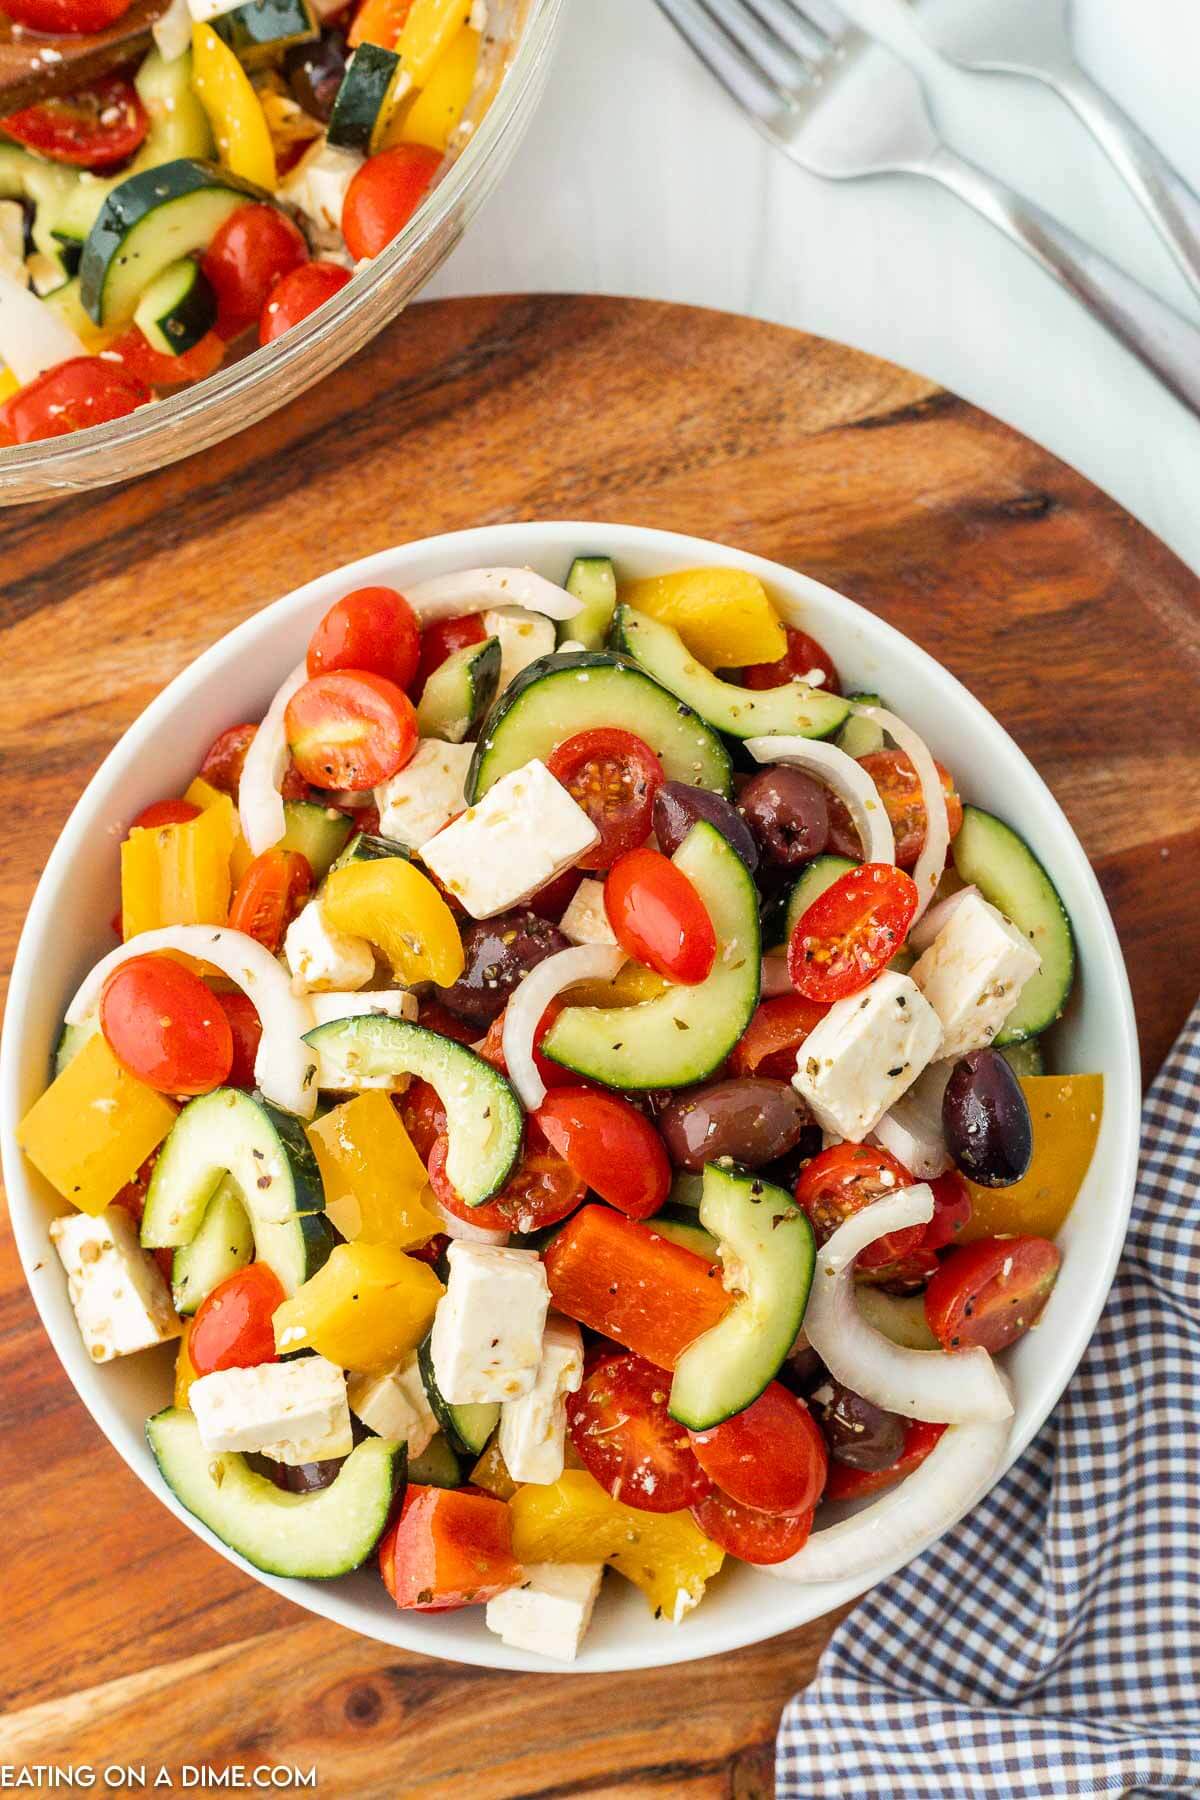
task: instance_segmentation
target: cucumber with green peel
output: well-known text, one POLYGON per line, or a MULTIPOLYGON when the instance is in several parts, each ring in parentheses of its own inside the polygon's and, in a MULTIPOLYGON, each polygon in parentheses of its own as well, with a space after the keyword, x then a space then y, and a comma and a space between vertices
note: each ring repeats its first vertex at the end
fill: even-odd
POLYGON ((358 150, 369 155, 380 148, 397 107, 411 85, 398 52, 365 40, 357 46, 346 65, 344 74, 334 99, 326 134, 328 143, 341 148, 358 150))
POLYGON ((417 725, 422 738, 435 738, 459 745, 477 729, 495 699, 499 684, 502 656, 499 638, 489 637, 455 651, 429 676, 417 708, 417 725))
POLYGON ((235 1184, 227 1179, 218 1188, 208 1205, 199 1229, 191 1241, 176 1248, 173 1256, 171 1281, 173 1302, 178 1313, 185 1316, 194 1313, 205 1298, 221 1282, 251 1261, 254 1254, 254 1239, 251 1225, 235 1184))
POLYGON ((292 46, 315 40, 320 36, 319 26, 308 0, 248 0, 242 4, 209 19, 213 31, 229 46, 245 69, 255 69, 272 61, 292 46))
POLYGON ((1047 872, 1027 844, 1008 825, 974 805, 963 808, 963 824, 952 845, 953 864, 964 884, 973 885, 1031 942, 1041 957, 1041 968, 1023 986, 1016 1006, 993 1041, 997 1048, 1039 1035, 1060 1017, 1070 996, 1075 970, 1074 938, 1068 914, 1047 872))
MULTIPOLYGON (((852 712, 837 732, 833 742, 854 759, 878 752, 884 748, 884 733, 882 727, 874 720, 852 712)), ((851 702, 882 706, 883 702, 877 694, 857 693, 848 697, 851 702)))
POLYGON ((164 269, 144 291, 134 311, 134 321, 153 349, 164 355, 179 356, 193 348, 216 325, 217 305, 215 292, 194 258, 186 257, 164 269))
POLYGON ((331 869, 337 869, 355 862, 362 862, 399 857, 411 861, 411 853, 408 847, 378 834, 355 832, 334 860, 331 869))
POLYGON ((95 1012, 84 1022, 76 1025, 64 1024, 57 1041, 53 1058, 52 1073, 53 1077, 59 1076, 83 1047, 86 1042, 100 1030, 99 1013, 95 1012))
POLYGON ((486 1447, 488 1441, 499 1422, 500 1402, 454 1404, 446 1400, 439 1390, 433 1366, 431 1340, 428 1336, 418 1349, 418 1365, 430 1406, 448 1440, 449 1446, 460 1455, 478 1457, 486 1447))
POLYGON ((0 143, 0 199, 18 200, 33 208, 30 236, 34 249, 44 255, 59 258, 67 278, 73 271, 66 268, 63 244, 59 240, 58 229, 64 208, 80 182, 78 169, 44 160, 16 144, 0 143))
POLYGON ((414 1484, 456 1489, 464 1484, 465 1476, 459 1458, 443 1432, 438 1431, 420 1455, 408 1460, 408 1480, 414 1484))
POLYGON ((784 919, 784 934, 781 947, 786 947, 798 921, 819 896, 844 874, 858 865, 850 859, 830 853, 816 856, 801 872, 793 886, 787 904, 784 919))
POLYGON ((617 582, 612 560, 606 556, 582 556, 573 560, 564 585, 567 591, 583 603, 583 610, 572 619, 557 622, 556 634, 558 643, 572 642, 590 650, 600 650, 606 646, 617 602, 617 582))
POLYGON ((662 1237, 689 1250, 710 1262, 718 1261, 719 1247, 716 1238, 700 1224, 696 1223, 694 1214, 689 1218, 679 1218, 668 1215, 660 1214, 651 1217, 645 1221, 649 1228, 662 1237))
POLYGON ((279 848, 304 855, 309 864, 316 882, 321 882, 346 848, 353 831, 353 821, 337 809, 307 801, 284 801, 285 830, 279 848))
POLYGON ((1039 1076, 1046 1073, 1044 1055, 1040 1038, 1033 1037, 1000 1046, 1000 1053, 1018 1076, 1039 1076))

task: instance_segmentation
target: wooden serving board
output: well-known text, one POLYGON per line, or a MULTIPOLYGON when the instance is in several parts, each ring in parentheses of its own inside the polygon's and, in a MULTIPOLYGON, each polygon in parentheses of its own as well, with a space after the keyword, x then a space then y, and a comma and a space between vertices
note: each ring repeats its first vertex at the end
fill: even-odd
POLYGON ((96 33, 47 35, 31 32, 0 15, 0 114, 6 115, 54 95, 71 94, 114 69, 134 62, 151 46, 151 27, 166 9, 167 0, 133 0, 127 11, 112 25, 96 33))
MULTIPOLYGON (((925 379, 826 341, 716 313, 640 302, 535 297, 432 304, 412 309, 348 367, 262 426, 150 480, 0 516, 0 611, 6 703, 0 713, 0 812, 8 821, 0 869, 6 968, 38 873, 78 791, 112 743, 161 686, 222 631, 315 573, 404 539, 493 520, 573 516, 645 523, 711 536, 802 568, 874 608, 938 656, 982 698, 1042 770, 1094 859, 1129 956, 1147 1074, 1155 1070, 1200 986, 1195 886, 1200 853, 1200 584, 1164 547, 1072 469, 925 379)), ((686 1670, 591 1679, 493 1674, 395 1653, 295 1610, 205 1550, 127 1472, 77 1400, 41 1332, 7 1233, 0 1254, 5 1630, 0 1636, 3 1762, 317 1763, 321 1795, 369 1797, 767 1796, 772 1740, 782 1702, 810 1676, 831 1621, 686 1670)))

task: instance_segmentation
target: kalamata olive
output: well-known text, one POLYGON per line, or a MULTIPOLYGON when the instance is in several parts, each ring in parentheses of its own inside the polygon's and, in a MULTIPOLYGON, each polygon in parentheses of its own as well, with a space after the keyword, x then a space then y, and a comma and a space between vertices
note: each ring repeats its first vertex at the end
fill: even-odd
POLYGON ((731 803, 712 791, 677 781, 669 781, 660 787, 655 797, 652 818, 653 829, 663 853, 672 857, 698 819, 707 821, 723 835, 753 874, 757 869, 759 858, 758 848, 749 826, 731 803))
POLYGON ((828 840, 829 812, 825 789, 798 769, 783 765, 766 768, 752 778, 741 791, 738 805, 768 861, 783 867, 793 868, 822 853, 828 840))
POLYGON ((831 1378, 812 1393, 810 1404, 828 1444, 831 1457, 838 1462, 860 1470, 877 1471, 892 1467, 902 1454, 905 1438, 905 1421, 898 1414, 882 1409, 831 1378))
POLYGON ((805 1126, 794 1145, 778 1159, 760 1167, 760 1173, 775 1184, 793 1193, 800 1174, 804 1166, 822 1151, 824 1139, 821 1127, 811 1122, 805 1126))
POLYGON ((278 1487, 288 1492, 302 1494, 316 1491, 331 1486, 347 1459, 341 1457, 296 1465, 285 1464, 254 1452, 245 1459, 255 1471, 268 1477, 278 1487))
POLYGON ((947 1147, 959 1170, 974 1182, 987 1187, 1006 1187, 1020 1180, 1028 1170, 1033 1150, 1032 1125, 1028 1105, 1015 1072, 1002 1055, 992 1048, 970 1052, 955 1064, 943 1095, 942 1120, 947 1147))
POLYGON ((678 1096, 660 1115, 657 1123, 672 1162, 678 1167, 697 1170, 723 1156, 754 1169, 782 1155, 796 1143, 812 1118, 806 1104, 789 1083, 755 1077, 721 1080, 678 1096))
POLYGON ((793 1392, 805 1397, 809 1396, 829 1378, 824 1364, 814 1349, 801 1338, 801 1347, 793 1346, 777 1373, 777 1378, 793 1392))
POLYGON ((284 56, 284 72, 295 98, 307 115, 328 123, 336 94, 344 76, 348 57, 347 40, 342 32, 326 29, 319 40, 293 45, 284 56))
POLYGON ((556 927, 524 907, 470 925, 463 931, 464 972, 452 986, 437 988, 438 997, 447 1008, 482 1031, 496 1018, 523 976, 545 958, 569 947, 569 941, 556 927))

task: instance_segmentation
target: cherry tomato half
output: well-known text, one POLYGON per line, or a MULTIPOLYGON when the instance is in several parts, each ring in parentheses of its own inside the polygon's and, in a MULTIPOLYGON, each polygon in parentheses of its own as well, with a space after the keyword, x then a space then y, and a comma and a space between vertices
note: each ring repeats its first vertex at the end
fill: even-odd
POLYGON ((912 1472, 932 1451, 946 1428, 944 1424, 933 1424, 911 1419, 906 1421, 903 1446, 896 1462, 887 1468, 876 1470, 859 1469, 832 1459, 829 1465, 829 1475, 824 1498, 831 1501, 852 1500, 884 1488, 912 1472))
POLYGON ((131 157, 145 139, 149 128, 148 116, 131 81, 120 74, 111 74, 66 96, 53 96, 0 119, 0 131, 49 160, 95 170, 105 170, 131 157))
MULTIPOLYGON (((883 1196, 913 1185, 913 1177, 895 1157, 882 1148, 845 1142, 823 1150, 802 1168, 795 1187, 795 1200, 808 1216, 818 1243, 823 1245, 844 1221, 883 1196)), ((859 1253, 855 1267, 875 1270, 907 1256, 921 1244, 926 1226, 912 1225, 884 1235, 859 1253)))
POLYGON ((218 369, 225 356, 225 342, 215 331, 210 331, 189 350, 179 355, 168 355, 153 348, 136 324, 112 342, 106 350, 106 360, 118 358, 126 371, 152 388, 174 387, 203 379, 218 369))
POLYGON ((256 857, 244 873, 232 898, 228 922, 231 927, 255 939, 274 955, 278 954, 287 928, 312 892, 314 884, 311 867, 304 855, 274 847, 256 857))
POLYGON ((255 724, 247 723, 229 727, 215 739, 203 758, 199 772, 200 778, 216 789, 236 799, 246 755, 258 728, 255 724))
POLYGON ((162 800, 152 803, 142 810, 131 823, 130 830, 152 828, 189 822, 200 816, 201 809, 192 803, 181 798, 162 800))
POLYGON ((152 955, 131 958, 114 969, 102 988, 99 1009, 101 1031, 112 1052, 128 1071, 159 1092, 177 1095, 206 1093, 223 1084, 232 1065, 233 1045, 229 1022, 214 996, 197 975, 176 961, 152 955))
POLYGON ((981 1346, 994 1354, 1012 1344, 1036 1323, 1056 1282, 1062 1256, 1052 1241, 1039 1237, 992 1237, 956 1248, 946 1257, 925 1292, 925 1310, 928 1326, 946 1350, 981 1346))
POLYGON ((439 153, 421 145, 403 143, 368 158, 355 174, 346 191, 341 222, 346 245, 354 259, 374 257, 401 232, 416 211, 443 160, 439 153))
POLYGON ((269 1265, 257 1261, 234 1273, 216 1286, 198 1307, 188 1338, 188 1354, 198 1376, 233 1367, 249 1367, 277 1360, 272 1316, 285 1297, 282 1284, 269 1265))
POLYGON ((34 31, 53 35, 100 32, 121 18, 130 6, 132 0, 3 0, 0 11, 16 23, 34 31))
POLYGON ((730 1073, 737 1076, 757 1076, 788 1081, 795 1074, 797 1050, 824 1015, 827 1008, 800 995, 783 995, 760 1004, 730 1058, 730 1073))
POLYGON ((412 758, 419 740, 414 706, 400 687, 380 675, 359 671, 337 671, 310 679, 289 701, 285 715, 286 736, 296 765, 302 777, 316 786, 359 791, 375 787, 392 776, 412 758))
POLYGON ((620 855, 645 843, 651 832, 654 798, 666 777, 660 760, 644 741, 631 732, 615 728, 602 728, 579 733, 559 745, 546 761, 549 770, 590 818, 600 834, 599 844, 578 859, 578 868, 600 871, 610 869, 620 855))
POLYGON ((789 1515, 771 1514, 742 1505, 726 1494, 715 1489, 690 1507, 692 1517, 703 1534, 728 1553, 749 1564, 764 1566, 782 1562, 802 1549, 810 1536, 813 1520, 813 1511, 789 1515))
POLYGON ((743 670, 742 679, 744 685, 756 691, 781 686, 791 682, 808 680, 813 671, 819 671, 825 678, 819 684, 825 692, 837 695, 842 692, 837 670, 832 660, 819 642, 808 634, 789 625, 785 625, 787 648, 784 657, 773 662, 751 665, 743 670))
POLYGON ((777 1381, 772 1381, 749 1407, 709 1430, 688 1433, 700 1466, 718 1488, 741 1504, 767 1514, 812 1513, 825 1486, 828 1457, 824 1438, 806 1403, 777 1381))
POLYGON ((298 266, 287 273, 273 287, 263 307, 259 321, 259 343, 265 344, 275 340, 301 322, 347 285, 352 273, 334 262, 319 260, 298 266))
POLYGON ((215 995, 229 1023, 233 1042, 233 1060, 224 1084, 250 1091, 255 1087, 255 1063, 262 1034, 262 1025, 258 1012, 248 995, 239 990, 215 995))
MULTIPOLYGON (((895 861, 899 867, 909 868, 915 865, 923 848, 927 823, 919 779, 914 766, 906 754, 895 750, 883 750, 859 758, 860 765, 874 781, 892 826, 895 842, 895 861)), ((862 855, 861 841, 844 804, 831 794, 829 801, 829 850, 857 859, 862 855)), ((953 778, 941 763, 936 763, 945 795, 950 836, 955 838, 963 822, 962 803, 956 791, 953 778)))
POLYGON ((412 1081, 404 1094, 393 1095, 393 1103, 422 1162, 428 1165, 438 1139, 445 1136, 447 1125, 446 1113, 439 1096, 431 1084, 417 1078, 412 1081))
POLYGON ((625 952, 668 980, 685 985, 698 985, 710 975, 716 956, 716 938, 712 921, 695 887, 677 866, 659 851, 646 848, 629 851, 615 862, 605 881, 605 905, 613 931, 625 952))
POLYGON ((908 1296, 922 1292, 941 1265, 936 1252, 922 1243, 902 1258, 875 1268, 864 1270, 856 1266, 856 1277, 866 1285, 876 1286, 893 1295, 908 1296))
POLYGON ((970 1194, 961 1176, 954 1170, 950 1170, 930 1182, 934 1203, 934 1214, 924 1229, 921 1246, 925 1251, 942 1250, 952 1243, 970 1221, 972 1214, 972 1203, 970 1194))
POLYGON ((0 406, 0 442, 23 444, 61 436, 124 417, 152 399, 150 389, 120 365, 97 356, 82 356, 57 364, 25 385, 0 406))
POLYGON ((487 635, 479 615, 464 615, 430 623, 422 629, 419 661, 414 692, 419 696, 431 674, 452 654, 458 650, 484 641, 487 635))
POLYGON ((631 1218, 644 1219, 658 1211, 668 1196, 672 1178, 671 1167, 663 1143, 650 1121, 633 1105, 618 1096, 581 1087, 564 1087, 549 1095, 532 1118, 548 1142, 587 1187, 631 1218))
POLYGON ((443 1134, 436 1139, 428 1160, 429 1181, 438 1200, 453 1215, 487 1229, 527 1234, 559 1222, 576 1209, 586 1196, 586 1185, 550 1147, 531 1120, 522 1157, 500 1193, 480 1206, 467 1206, 447 1180, 445 1166, 448 1138, 443 1134))
POLYGON ((832 1003, 864 989, 900 949, 916 911, 919 893, 911 877, 888 863, 864 863, 846 872, 815 900, 796 923, 787 947, 788 974, 797 992, 810 1000, 832 1003))
POLYGON ((402 595, 386 586, 360 588, 344 596, 328 610, 311 636, 307 657, 307 673, 312 677, 338 670, 364 670, 383 677, 408 690, 417 672, 421 648, 420 627, 412 607, 402 595))
POLYGON ((272 204, 254 202, 233 212, 216 231, 203 258, 201 268, 216 293, 218 309, 217 332, 228 341, 257 323, 275 285, 288 273, 308 261, 308 248, 297 226, 272 204))
POLYGON ((691 1448, 686 1430, 669 1416, 670 1377, 643 1358, 629 1353, 604 1356, 587 1375, 579 1391, 567 1397, 567 1415, 572 1442, 586 1468, 609 1494, 630 1506, 651 1512, 675 1512, 704 1497, 711 1485, 691 1448))

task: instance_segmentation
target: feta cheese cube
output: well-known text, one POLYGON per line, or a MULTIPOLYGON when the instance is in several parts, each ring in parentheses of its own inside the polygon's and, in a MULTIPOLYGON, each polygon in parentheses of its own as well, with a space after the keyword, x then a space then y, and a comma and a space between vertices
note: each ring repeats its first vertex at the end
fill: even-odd
POLYGON ((527 1394, 502 1404, 499 1429, 499 1446, 507 1469, 514 1482, 550 1485, 563 1474, 566 1425, 565 1396, 578 1391, 583 1380, 583 1349, 579 1326, 565 1318, 555 1317, 547 1320, 542 1345, 542 1354, 534 1384, 527 1394))
POLYGON ((544 1268, 536 1252, 455 1240, 448 1248, 449 1277, 446 1291, 438 1304, 430 1339, 434 1376, 440 1393, 451 1405, 511 1400, 528 1393, 535 1385, 550 1294, 544 1268))
POLYGON ((419 852, 465 805, 464 781, 474 753, 474 744, 452 744, 436 739, 424 739, 409 763, 374 792, 379 811, 381 834, 419 852))
POLYGON ((485 1624, 509 1646, 564 1661, 574 1661, 592 1615, 604 1571, 603 1563, 547 1563, 526 1565, 524 1582, 487 1602, 485 1624))
POLYGON ((257 1452, 290 1465, 348 1455, 354 1444, 343 1371, 318 1354, 282 1362, 218 1370, 192 1382, 188 1398, 205 1448, 213 1452, 257 1452))
MULTIPOLYGON (((346 191, 365 158, 358 152, 342 147, 329 145, 323 137, 316 140, 284 178, 277 189, 277 196, 299 209, 320 231, 339 231, 346 191)), ((195 17, 195 4, 210 4, 212 0, 189 0, 195 17)), ((217 11, 226 10, 221 0, 215 0, 217 11)))
POLYGON ((939 1017, 943 1030, 942 1057, 952 1060, 991 1043, 1017 1002, 1023 985, 1041 966, 1041 957, 1026 937, 996 908, 977 894, 966 894, 910 974, 939 1017))
POLYGON ((136 1227, 128 1211, 113 1205, 97 1216, 77 1212, 51 1221, 49 1232, 67 1277, 68 1293, 87 1353, 99 1364, 175 1338, 181 1331, 168 1286, 155 1261, 141 1247, 136 1227))
MULTIPOLYGON (((319 1025, 334 1021, 362 1016, 379 1015, 416 1022, 420 1010, 416 993, 406 989, 360 991, 353 993, 333 991, 313 993, 308 998, 315 1024, 319 1025)), ((316 1081, 319 1089, 337 1089, 342 1079, 341 1071, 330 1068, 329 1060, 316 1045, 317 1074, 316 1081)), ((405 1092, 412 1078, 405 1074, 389 1078, 386 1085, 392 1092, 405 1092)))
POLYGON ((284 942, 285 957, 294 978, 293 986, 301 994, 323 989, 362 989, 375 975, 375 958, 371 945, 364 939, 336 931, 325 924, 318 898, 307 903, 288 928, 284 942))
POLYGON ((567 868, 600 840, 594 823, 540 760, 534 760, 498 780, 478 802, 424 846, 422 856, 427 866, 475 919, 487 919, 530 897, 567 868))
POLYGON ((361 1373, 350 1376, 347 1387, 350 1410, 367 1426, 383 1438, 406 1441, 409 1459, 421 1456, 438 1429, 437 1420, 430 1406, 419 1370, 416 1352, 412 1352, 392 1369, 381 1373, 361 1373))
POLYGON ((561 917, 559 928, 572 943, 610 945, 617 942, 607 914, 604 898, 604 883, 598 880, 584 879, 561 917))
POLYGON ((860 1143, 939 1052, 942 1034, 937 1014, 909 977, 886 970, 866 989, 834 1004, 801 1045, 793 1085, 808 1103, 817 1123, 826 1131, 860 1143))
POLYGON ((518 606, 485 611, 482 622, 486 634, 498 638, 501 651, 501 664, 497 692, 502 694, 516 675, 538 658, 552 654, 555 648, 555 628, 553 622, 544 616, 518 606))

